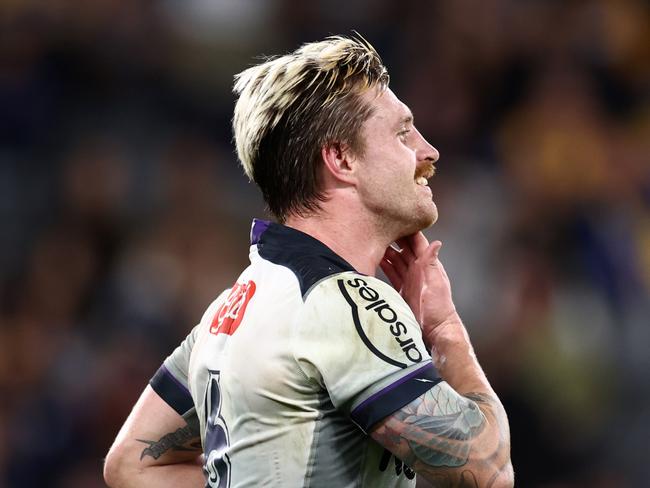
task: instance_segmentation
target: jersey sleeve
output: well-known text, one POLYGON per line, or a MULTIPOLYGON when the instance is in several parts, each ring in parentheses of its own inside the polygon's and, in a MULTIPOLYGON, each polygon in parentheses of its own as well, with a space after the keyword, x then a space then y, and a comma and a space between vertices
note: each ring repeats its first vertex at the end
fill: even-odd
POLYGON ((182 343, 165 359, 163 363, 149 382, 151 386, 158 395, 180 415, 183 415, 193 408, 193 401, 188 386, 188 372, 190 355, 195 342, 199 326, 196 325, 182 343))
POLYGON ((306 297, 303 309, 295 326, 293 349, 294 357, 306 377, 326 389, 334 406, 348 415, 366 434, 378 422, 418 397, 441 381, 422 339, 421 329, 409 307, 393 288, 379 279, 352 273, 342 273, 328 278, 315 286, 306 297))

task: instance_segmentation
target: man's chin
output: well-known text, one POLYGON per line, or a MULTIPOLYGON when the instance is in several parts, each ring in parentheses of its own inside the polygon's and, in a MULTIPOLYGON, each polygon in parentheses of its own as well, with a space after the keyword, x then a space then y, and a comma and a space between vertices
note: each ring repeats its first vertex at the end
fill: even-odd
POLYGON ((434 204, 433 209, 428 209, 424 211, 419 212, 414 218, 410 220, 409 225, 405 226, 405 227, 400 234, 403 236, 414 234, 418 232, 426 229, 432 226, 437 221, 438 217, 437 209, 434 204))
POLYGON ((414 234, 430 227, 437 221, 438 217, 437 206, 430 200, 430 205, 420 206, 408 213, 404 213, 400 212, 394 213, 385 210, 381 214, 380 220, 381 224, 389 234, 391 234, 396 238, 414 234))
POLYGON ((438 212, 435 203, 431 202, 432 207, 422 212, 421 219, 419 223, 420 227, 416 230, 423 230, 430 227, 435 224, 438 219, 438 212))
POLYGON ((437 215, 435 215, 435 216, 426 220, 423 220, 420 222, 416 231, 422 231, 434 225, 437 220, 437 215))

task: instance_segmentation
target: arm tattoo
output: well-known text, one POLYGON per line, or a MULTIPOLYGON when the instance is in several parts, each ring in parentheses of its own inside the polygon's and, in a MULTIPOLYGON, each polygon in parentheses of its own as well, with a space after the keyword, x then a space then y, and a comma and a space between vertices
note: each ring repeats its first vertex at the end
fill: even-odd
POLYGON ((489 395, 477 394, 460 395, 444 382, 439 384, 395 413, 382 429, 375 432, 374 436, 386 447, 402 452, 403 460, 410 466, 422 465, 437 469, 435 475, 447 476, 439 468, 459 468, 467 465, 474 440, 486 427, 486 417, 477 404, 493 403, 489 395), (408 445, 407 453, 402 449, 408 445))
POLYGON ((199 451, 202 449, 198 425, 198 418, 195 420, 186 418, 187 425, 172 432, 168 433, 161 437, 158 441, 141 439, 135 439, 138 441, 149 445, 142 452, 140 456, 140 461, 146 456, 150 456, 155 459, 159 458, 169 450, 180 451, 199 451))
POLYGON ((481 432, 485 425, 485 418, 475 402, 474 398, 463 397, 445 385, 437 385, 421 397, 412 402, 396 413, 396 418, 408 425, 407 431, 404 435, 415 457, 432 467, 459 467, 467 463, 471 446, 471 440, 481 432))
POLYGON ((427 392, 387 418, 383 424, 372 433, 374 439, 420 473, 436 486, 445 487, 492 487, 503 474, 505 480, 512 474, 507 418, 498 398, 488 393, 468 393, 461 396, 445 382, 441 382, 427 392))

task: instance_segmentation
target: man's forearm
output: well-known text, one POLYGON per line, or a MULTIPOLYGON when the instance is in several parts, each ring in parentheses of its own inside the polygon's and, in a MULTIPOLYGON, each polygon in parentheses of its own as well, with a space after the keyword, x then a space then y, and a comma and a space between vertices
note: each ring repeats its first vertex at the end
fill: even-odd
POLYGON ((429 335, 429 343, 434 364, 442 378, 460 394, 475 393, 484 393, 496 397, 477 359, 466 330, 459 316, 455 314, 431 331, 429 335))
POLYGON ((432 358, 441 377, 457 392, 476 404, 486 418, 486 429, 480 437, 483 439, 474 446, 484 454, 477 453, 476 458, 486 460, 491 458, 497 461, 497 476, 492 480, 495 486, 509 486, 512 479, 512 467, 510 463, 510 435, 508 421, 505 409, 491 386, 478 361, 465 328, 459 316, 455 315, 435 328, 430 335, 432 358))
POLYGON ((371 434, 373 438, 437 486, 452 487, 512 487, 514 482, 510 454, 510 437, 506 413, 477 360, 467 333, 455 310, 449 279, 438 255, 442 242, 436 241, 429 243, 421 232, 398 241, 401 250, 388 248, 382 262, 382 268, 395 288, 399 290, 420 324, 425 344, 431 351, 433 361, 443 381, 379 423, 371 434))

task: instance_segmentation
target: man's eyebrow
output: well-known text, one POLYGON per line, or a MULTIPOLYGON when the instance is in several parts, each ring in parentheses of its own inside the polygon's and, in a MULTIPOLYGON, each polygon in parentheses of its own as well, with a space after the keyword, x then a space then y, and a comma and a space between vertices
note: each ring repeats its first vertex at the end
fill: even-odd
POLYGON ((409 113, 399 119, 399 126, 402 126, 415 123, 414 122, 414 118, 413 114, 409 112, 409 113))

